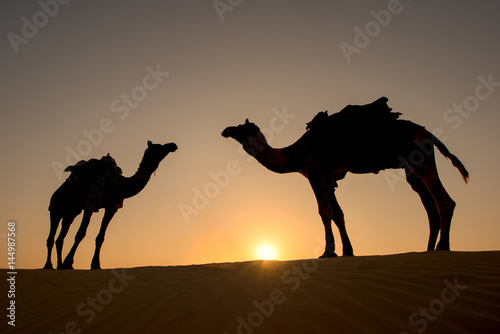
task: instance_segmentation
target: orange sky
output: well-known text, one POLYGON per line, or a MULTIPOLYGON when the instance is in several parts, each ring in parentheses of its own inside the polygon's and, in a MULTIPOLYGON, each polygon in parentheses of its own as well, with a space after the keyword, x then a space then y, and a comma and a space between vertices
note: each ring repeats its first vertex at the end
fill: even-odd
MULTIPOLYGON (((225 127, 242 123, 247 118, 266 130, 272 147, 288 146, 304 133, 306 123, 320 110, 338 111, 348 104, 364 104, 386 95, 390 106, 406 118, 438 132, 450 151, 459 157, 472 175, 467 186, 451 163, 438 154, 437 163, 441 179, 457 206, 451 229, 452 250, 500 250, 500 224, 495 208, 499 193, 498 159, 500 88, 499 4, 489 1, 355 1, 244 1, 234 7, 223 1, 199 1, 125 2, 117 6, 97 1, 76 2, 44 8, 35 2, 19 1, 0 4, 1 58, 1 136, 0 243, 5 252, 7 224, 11 219, 17 223, 17 267, 38 269, 44 265, 49 224, 48 199, 66 176, 59 169, 78 160, 111 154, 128 177, 135 172, 149 140, 158 143, 176 142, 180 149, 166 158, 141 194, 126 200, 108 228, 101 256, 102 268, 188 264, 253 260, 260 244, 274 245, 279 260, 316 257, 323 246, 323 229, 314 196, 306 179, 298 174, 281 175, 270 172, 243 152, 236 141, 219 136, 225 127)), ((337 196, 345 214, 348 230, 356 255, 400 253, 425 250, 428 236, 427 216, 419 198, 404 181, 399 182, 397 172, 348 176, 338 184, 337 196)), ((81 243, 75 258, 75 268, 89 268, 103 210, 92 218, 86 239, 81 243)), ((77 217, 66 239, 64 254, 69 250, 81 218, 77 217)))

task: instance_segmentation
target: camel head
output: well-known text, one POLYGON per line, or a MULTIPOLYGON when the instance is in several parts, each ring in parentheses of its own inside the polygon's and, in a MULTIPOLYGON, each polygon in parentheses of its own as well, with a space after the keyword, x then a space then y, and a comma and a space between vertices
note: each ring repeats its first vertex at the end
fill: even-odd
POLYGON ((223 131, 221 135, 226 138, 232 137, 239 142, 243 144, 248 142, 248 138, 255 135, 259 133, 260 129, 254 123, 250 123, 248 119, 244 122, 246 123, 235 126, 228 127, 223 131))
POLYGON ((328 120, 328 112, 327 110, 323 111, 325 112, 321 111, 309 122, 305 124, 307 124, 306 129, 307 130, 313 129, 319 127, 323 124, 328 120))
POLYGON ((160 162, 171 152, 176 151, 178 147, 175 143, 159 144, 154 144, 150 141, 147 142, 148 146, 144 154, 143 162, 149 165, 149 169, 156 170, 160 162))

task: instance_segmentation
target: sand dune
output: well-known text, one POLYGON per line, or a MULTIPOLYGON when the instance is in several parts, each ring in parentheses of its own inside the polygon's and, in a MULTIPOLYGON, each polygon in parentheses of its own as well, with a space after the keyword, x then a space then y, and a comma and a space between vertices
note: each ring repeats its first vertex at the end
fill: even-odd
MULTIPOLYGON (((35 270, 18 270, 16 285, 16 326, 13 332, 26 333, 240 333, 500 333, 500 251, 483 252, 437 252, 327 259, 322 261, 314 259, 282 262, 272 261, 261 261, 170 267, 145 267, 125 269, 59 271, 35 270)), ((0 332, 13 331, 4 318, 0 326, 0 332)))

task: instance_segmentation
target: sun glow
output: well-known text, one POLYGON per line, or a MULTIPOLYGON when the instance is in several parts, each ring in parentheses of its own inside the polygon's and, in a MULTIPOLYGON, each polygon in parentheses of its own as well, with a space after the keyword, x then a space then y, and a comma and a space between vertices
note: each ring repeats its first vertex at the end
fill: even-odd
POLYGON ((275 249, 273 246, 266 244, 262 245, 260 245, 256 250, 256 252, 258 259, 263 260, 274 260, 277 258, 277 254, 275 249))

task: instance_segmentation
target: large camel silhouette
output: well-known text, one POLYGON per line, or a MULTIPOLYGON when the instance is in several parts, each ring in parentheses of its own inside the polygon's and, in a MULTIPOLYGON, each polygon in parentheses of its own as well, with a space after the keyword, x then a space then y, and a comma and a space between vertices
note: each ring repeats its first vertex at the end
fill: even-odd
POLYGON ((292 145, 278 149, 270 147, 263 134, 257 126, 247 120, 244 124, 226 128, 221 136, 233 138, 243 145, 244 150, 269 170, 279 173, 299 172, 308 179, 316 197, 321 218, 324 225, 326 245, 324 254, 320 257, 336 257, 334 239, 331 226, 331 219, 338 226, 342 242, 344 255, 353 255, 353 250, 345 226, 344 215, 338 203, 334 192, 338 180, 343 179, 347 172, 356 173, 377 173, 381 170, 392 168, 405 168, 407 181, 419 195, 428 214, 430 229, 427 250, 434 250, 438 233, 442 231, 436 249, 449 250, 449 231, 455 203, 448 194, 439 179, 434 156, 434 146, 457 167, 466 183, 468 179, 468 172, 458 158, 450 153, 443 143, 423 127, 409 121, 397 119, 401 113, 393 113, 386 103, 388 98, 383 97, 368 105, 360 106, 348 106, 341 111, 332 115, 320 111, 308 125, 306 133, 292 145))
MULTIPOLYGON (((57 269, 72 269, 76 249, 85 236, 92 214, 103 207, 105 211, 100 230, 96 238, 96 246, 91 265, 91 269, 100 269, 100 250, 103 243, 107 227, 117 210, 122 206, 123 200, 136 195, 146 186, 152 173, 158 168, 159 164, 169 153, 177 150, 176 144, 172 143, 161 145, 148 142, 148 146, 137 171, 132 177, 123 177, 121 173, 114 175, 115 181, 110 187, 109 182, 103 186, 112 189, 104 189, 105 194, 96 202, 92 200, 101 195, 91 194, 91 189, 98 181, 96 172, 92 174, 91 168, 87 168, 86 172, 82 172, 77 182, 70 177, 52 194, 49 208, 50 214, 50 230, 47 242, 48 255, 44 269, 52 269, 51 256, 55 235, 61 219, 62 223, 61 230, 56 242, 57 258, 57 269), (76 234, 74 244, 63 263, 62 261, 62 251, 64 239, 73 220, 84 210, 81 226, 76 234)), ((112 159, 108 156, 102 159, 112 159)))

